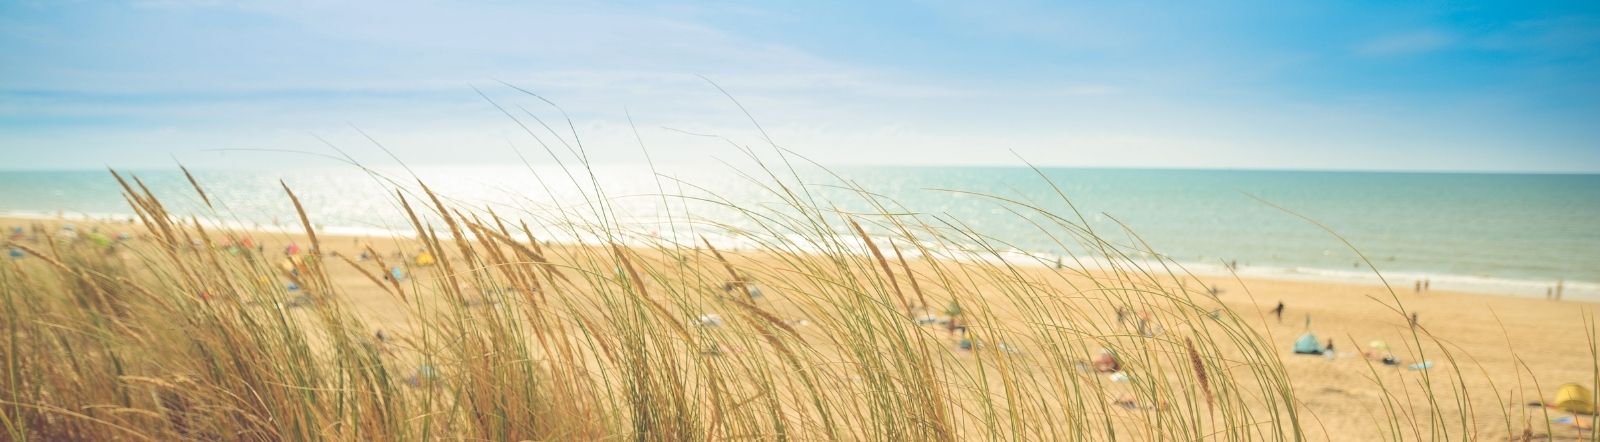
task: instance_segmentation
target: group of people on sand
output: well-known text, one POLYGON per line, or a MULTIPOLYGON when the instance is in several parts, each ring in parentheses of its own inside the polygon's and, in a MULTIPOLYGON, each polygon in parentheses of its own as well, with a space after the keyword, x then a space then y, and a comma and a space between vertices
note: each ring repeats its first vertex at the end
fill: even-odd
POLYGON ((113 253, 118 245, 134 238, 130 233, 120 232, 109 235, 102 232, 99 225, 90 225, 86 232, 71 223, 60 224, 53 234, 45 224, 36 222, 25 228, 21 226, 10 226, 6 234, 7 254, 11 259, 21 259, 28 256, 23 243, 42 244, 52 240, 62 243, 77 243, 82 242, 106 249, 106 253, 113 253))
POLYGON ((1153 337, 1161 334, 1165 332, 1164 327, 1154 320, 1154 316, 1148 311, 1136 311, 1128 307, 1117 307, 1115 310, 1118 326, 1127 328, 1131 323, 1135 332, 1144 337, 1153 337))
POLYGON ((976 346, 968 335, 968 327, 965 317, 965 312, 959 301, 952 300, 943 311, 944 316, 942 317, 933 314, 931 310, 925 305, 916 306, 911 309, 917 313, 914 320, 919 325, 933 325, 942 326, 948 335, 957 338, 956 347, 961 350, 973 350, 976 346))
POLYGON ((1558 280, 1554 286, 1547 288, 1546 296, 1547 300, 1553 300, 1558 301, 1562 299, 1564 290, 1564 280, 1558 280))
MULTIPOLYGON (((1108 380, 1114 383, 1128 383, 1132 381, 1131 376, 1126 372, 1116 352, 1109 348, 1102 348, 1087 363, 1080 365, 1080 370, 1085 370, 1107 375, 1108 380)), ((1148 409, 1154 409, 1159 410, 1166 409, 1168 404, 1161 402, 1150 404, 1142 402, 1133 394, 1125 393, 1116 396, 1110 400, 1111 404, 1131 410, 1148 409)))
MULTIPOLYGON (((1306 332, 1295 341, 1292 347, 1292 353, 1299 355, 1322 356, 1331 361, 1337 359, 1340 355, 1336 350, 1335 340, 1331 337, 1324 343, 1318 339, 1314 333, 1310 331, 1311 325, 1311 318, 1307 314, 1306 321, 1306 332)), ((1387 366, 1401 366, 1400 360, 1391 353, 1386 342, 1379 340, 1374 340, 1368 343, 1368 348, 1361 352, 1361 356, 1368 360, 1378 362, 1387 366)), ((1280 300, 1270 311, 1280 324, 1286 309, 1286 304, 1280 300)), ((1421 370, 1431 368, 1433 362, 1425 360, 1406 366, 1414 370, 1421 370)), ((1411 312, 1408 319, 1408 325, 1412 328, 1419 327, 1419 315, 1415 312, 1411 312)))
MULTIPOLYGON (((1331 363, 1342 355, 1336 351, 1335 339, 1330 338, 1324 343, 1318 340, 1317 336, 1309 330, 1311 318, 1307 317, 1307 331, 1296 340, 1292 347, 1292 352, 1297 355, 1320 356, 1327 358, 1331 363)), ((1391 352, 1388 344, 1381 340, 1374 340, 1369 342, 1366 349, 1360 353, 1361 358, 1388 366, 1402 366, 1402 361, 1391 352)), ((1433 367, 1433 361, 1423 360, 1405 366, 1412 370, 1424 370, 1433 367)))

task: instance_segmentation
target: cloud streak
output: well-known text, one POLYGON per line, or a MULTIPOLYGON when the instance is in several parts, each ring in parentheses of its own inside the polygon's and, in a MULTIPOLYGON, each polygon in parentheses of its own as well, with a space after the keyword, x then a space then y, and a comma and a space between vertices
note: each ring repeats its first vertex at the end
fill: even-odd
MULTIPOLYGON (((585 131, 599 157, 625 162, 635 153, 626 108, 665 161, 703 162, 726 153, 700 139, 659 129, 672 126, 758 142, 744 116, 699 76, 709 77, 738 97, 786 146, 830 163, 1008 164, 1012 148, 1046 165, 1301 168, 1600 170, 1597 87, 1592 10, 1513 14, 1424 8, 1380 20, 1376 10, 1348 5, 1119 5, 1105 8, 1030 2, 973 9, 960 4, 644 5, 617 3, 254 2, 165 1, 126 5, 0 3, 0 152, 48 150, 59 155, 26 156, 16 167, 98 167, 241 145, 316 146, 315 135, 362 145, 351 123, 389 141, 410 158, 460 162, 503 161, 506 142, 532 142, 471 89, 479 86, 496 100, 554 118, 553 110, 498 83, 515 83, 559 102, 585 131), (1508 163, 1500 152, 1532 152, 1508 163)), ((212 162, 232 165, 237 155, 212 162)))

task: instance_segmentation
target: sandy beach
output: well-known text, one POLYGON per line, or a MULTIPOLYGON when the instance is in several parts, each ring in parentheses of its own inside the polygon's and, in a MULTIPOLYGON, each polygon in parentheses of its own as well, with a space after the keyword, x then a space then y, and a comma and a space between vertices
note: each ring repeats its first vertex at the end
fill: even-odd
MULTIPOLYGON (((1522 427, 1507 430, 1507 420, 1533 423, 1535 434, 1544 434, 1542 422, 1562 414, 1526 406, 1527 402, 1552 398, 1557 385, 1570 382, 1588 384, 1595 367, 1583 321, 1592 314, 1592 304, 1441 291, 1414 292, 1410 281, 1393 281, 1394 295, 1380 285, 1201 276, 1197 294, 1216 288, 1215 305, 1232 311, 1270 340, 1288 373, 1301 407, 1311 417, 1307 429, 1319 440, 1372 440, 1382 436, 1379 409, 1384 400, 1378 381, 1386 384, 1391 395, 1398 391, 1414 394, 1424 386, 1423 371, 1404 368, 1418 362, 1418 351, 1433 364, 1427 373, 1459 372, 1471 398, 1454 398, 1448 390, 1437 393, 1469 405, 1476 419, 1475 438, 1493 440, 1522 427), (1322 342, 1334 342, 1333 357, 1297 355, 1290 351, 1295 340, 1309 329, 1322 342), (1373 340, 1386 342, 1400 362, 1396 367, 1368 361, 1361 355, 1373 340), (1410 321, 1392 308, 1396 301, 1417 315, 1417 328, 1449 349, 1452 358, 1443 358, 1434 342, 1412 340, 1410 321), (1281 301, 1284 308, 1281 321, 1271 312, 1281 301)), ((340 295, 373 327, 393 334, 408 329, 408 314, 393 296, 351 265, 331 259, 328 272, 340 295)), ((734 266, 750 270, 750 279, 761 286, 774 314, 797 323, 810 319, 795 304, 804 294, 784 291, 783 275, 762 272, 785 267, 779 257, 745 251, 723 251, 734 266)), ((391 263, 406 262, 406 273, 423 287, 441 275, 439 268, 415 266, 416 242, 405 239, 338 236, 321 236, 325 255, 360 256, 360 245, 369 244, 391 263)), ((1022 267, 1022 279, 1042 282, 1052 292, 1088 308, 1105 308, 1095 293, 1074 290, 1097 276, 1043 267, 1022 267)), ((983 311, 986 327, 1002 328, 1026 320, 1025 315, 1001 300, 981 298, 984 291, 979 284, 976 298, 964 302, 983 311)), ((304 235, 258 232, 233 232, 251 237, 268 256, 282 257, 287 244, 307 247, 304 235)), ((146 232, 141 226, 120 223, 76 222, 80 231, 94 230, 107 235, 126 231, 136 237, 126 247, 135 248, 146 232)), ((0 226, 27 226, 40 222, 53 232, 62 222, 0 217, 0 226)), ((546 245, 572 255, 595 253, 594 246, 546 245)), ((1403 411, 1424 428, 1429 418, 1425 406, 1403 411)), ((919 278, 932 278, 926 263, 914 259, 909 268, 919 278)), ((1570 426, 1553 425, 1557 436, 1576 436, 1570 426)), ((949 338, 950 351, 961 357, 956 338, 949 338)), ((826 336, 807 337, 820 347, 826 347, 826 336)), ((1011 343, 1026 355, 1032 342, 1011 343)), ((635 250, 650 260, 660 256, 648 250, 635 250)), ((1455 409, 1455 402, 1438 406, 1455 409)), ((1422 433, 1404 436, 1428 438, 1422 433)))

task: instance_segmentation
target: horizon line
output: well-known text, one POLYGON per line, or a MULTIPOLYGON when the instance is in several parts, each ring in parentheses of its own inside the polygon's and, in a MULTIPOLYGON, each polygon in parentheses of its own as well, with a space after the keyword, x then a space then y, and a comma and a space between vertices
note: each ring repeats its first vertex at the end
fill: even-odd
MULTIPOLYGON (((889 168, 912 169, 957 168, 985 169, 1037 169, 1180 171, 1347 173, 1440 174, 1516 175, 1600 175, 1600 170, 1542 170, 1434 169, 1366 169, 1344 168, 1167 166, 1052 165, 1029 165, 1024 163, 962 164, 899 164, 846 163, 842 164, 820 164, 825 168, 889 168)), ((130 167, 117 167, 108 165, 90 166, 0 167, 0 173, 37 172, 69 172, 102 171, 110 169, 133 171, 177 171, 179 164, 163 166, 142 165, 130 167)), ((299 167, 254 167, 219 165, 186 166, 191 170, 222 170, 226 171, 253 170, 324 169, 354 167, 349 165, 319 164, 299 167)), ((363 165, 367 167, 409 167, 418 168, 441 167, 479 167, 492 166, 524 168, 522 164, 481 162, 477 163, 415 164, 388 163, 363 165)), ((699 166, 730 167, 725 163, 669 162, 656 162, 655 166, 699 166)), ((644 162, 595 162, 594 166, 650 166, 644 162)), ((560 166, 554 163, 535 163, 534 166, 560 166)))

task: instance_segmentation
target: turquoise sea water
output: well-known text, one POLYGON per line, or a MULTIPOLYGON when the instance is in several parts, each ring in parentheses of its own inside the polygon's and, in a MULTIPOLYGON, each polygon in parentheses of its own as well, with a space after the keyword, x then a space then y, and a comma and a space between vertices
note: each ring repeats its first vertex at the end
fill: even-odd
MULTIPOLYGON (((1080 250, 1058 244, 1035 227, 1045 218, 991 198, 941 189, 959 189, 1025 201, 1064 216, 1073 214, 1049 184, 1056 183, 1093 227, 1108 237, 1132 242, 1117 226, 1120 220, 1158 251, 1201 272, 1219 272, 1221 262, 1236 261, 1245 275, 1377 282, 1355 255, 1332 235, 1303 220, 1251 197, 1256 196, 1321 222, 1353 243, 1398 287, 1408 290, 1415 279, 1428 278, 1434 287, 1540 297, 1560 279, 1569 298, 1600 298, 1600 175, 1562 175, 1189 170, 1044 169, 1049 182, 1027 168, 844 167, 832 172, 930 219, 962 224, 995 237, 1014 249, 1053 256, 1080 250)), ((333 231, 408 230, 394 202, 392 186, 354 169, 306 169, 277 172, 209 170, 196 172, 213 199, 225 204, 215 215, 204 211, 181 174, 175 171, 137 171, 138 176, 181 213, 193 213, 248 227, 293 223, 296 215, 278 183, 281 178, 299 193, 313 221, 333 231)), ((597 167, 594 176, 620 218, 644 231, 687 234, 685 223, 666 223, 667 217, 706 219, 740 228, 753 225, 740 212, 719 205, 660 195, 717 195, 747 210, 773 207, 779 198, 740 176, 760 171, 709 167, 663 169, 661 178, 640 166, 597 167)), ((471 207, 492 207, 503 215, 529 218, 531 224, 546 223, 561 206, 572 216, 584 216, 582 200, 596 198, 589 176, 556 168, 432 167, 415 170, 433 189, 471 207)), ((0 171, 0 212, 38 216, 130 214, 113 179, 104 171, 0 171)), ((817 170, 784 179, 808 183, 809 198, 844 211, 874 211, 862 196, 839 189, 843 181, 817 170)), ((695 234, 708 236, 714 229, 701 224, 695 234)), ((403 170, 384 169, 389 177, 407 176, 403 170)))

